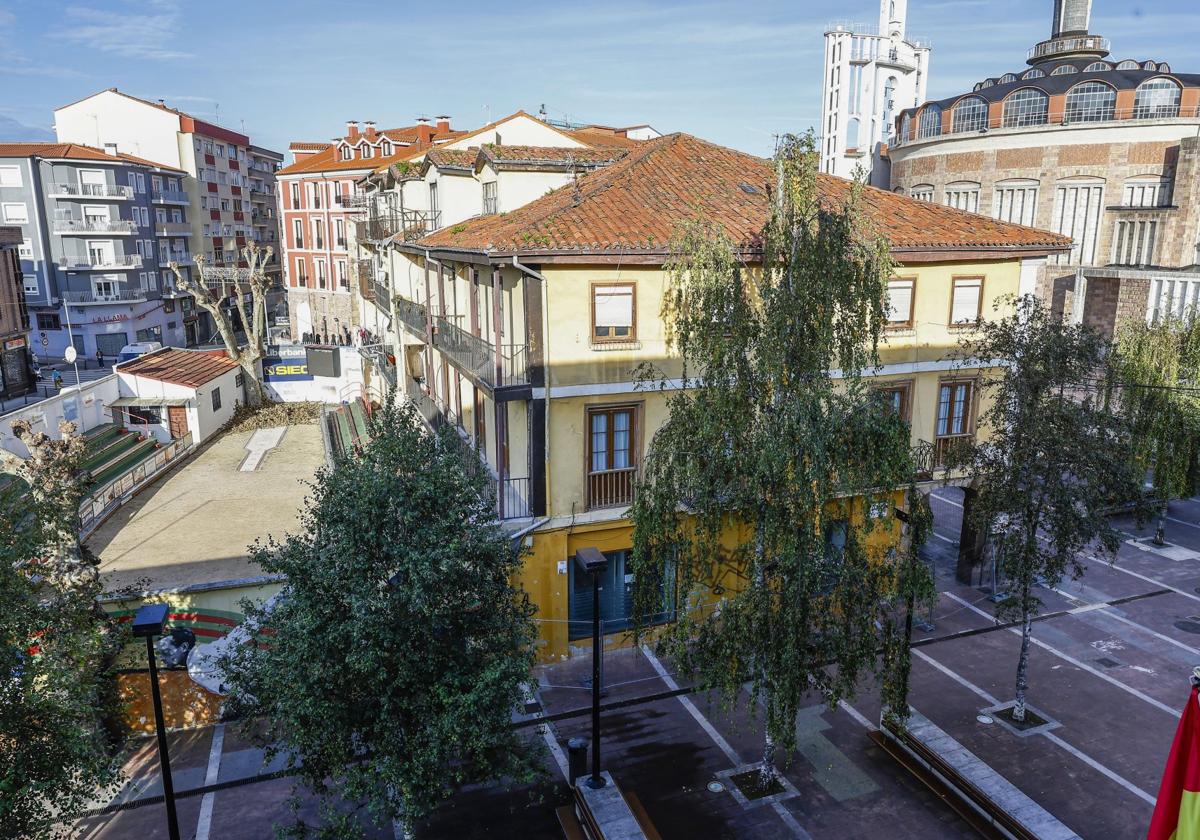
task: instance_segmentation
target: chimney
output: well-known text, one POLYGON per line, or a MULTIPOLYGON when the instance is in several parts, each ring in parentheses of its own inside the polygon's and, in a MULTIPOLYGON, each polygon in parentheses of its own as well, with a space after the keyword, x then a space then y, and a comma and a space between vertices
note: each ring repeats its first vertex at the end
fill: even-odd
POLYGON ((429 123, 430 123, 429 117, 417 117, 417 146, 429 146, 432 142, 433 130, 429 123))
POLYGON ((159 106, 166 107, 164 99, 160 98, 157 101, 157 102, 159 106))
POLYGON ((349 120, 346 124, 346 138, 352 142, 358 140, 360 133, 358 122, 354 120, 349 120))
POLYGON ((376 138, 376 130, 374 121, 367 121, 364 123, 365 129, 365 136, 367 140, 372 141, 376 138))
POLYGON ((438 134, 444 134, 451 131, 449 119, 449 115, 439 115, 437 118, 437 122, 435 126, 435 132, 438 134))

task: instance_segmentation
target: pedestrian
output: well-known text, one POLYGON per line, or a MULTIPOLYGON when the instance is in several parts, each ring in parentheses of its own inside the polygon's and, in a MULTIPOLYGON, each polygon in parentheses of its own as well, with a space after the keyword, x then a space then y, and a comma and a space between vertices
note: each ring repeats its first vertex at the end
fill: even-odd
POLYGON ((61 373, 57 369, 53 370, 51 378, 55 388, 60 391, 63 386, 63 379, 61 373))
POLYGON ((96 358, 99 368, 104 368, 104 354, 102 349, 98 347, 96 351, 96 358))

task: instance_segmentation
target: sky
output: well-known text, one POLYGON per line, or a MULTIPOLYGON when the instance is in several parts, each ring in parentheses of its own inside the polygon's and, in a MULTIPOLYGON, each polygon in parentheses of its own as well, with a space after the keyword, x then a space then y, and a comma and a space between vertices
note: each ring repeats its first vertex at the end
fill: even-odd
MULTIPOLYGON (((248 133, 255 144, 283 151, 293 140, 324 141, 343 134, 347 119, 374 120, 381 127, 409 125, 419 116, 451 115, 453 127, 467 130, 519 109, 582 122, 622 125, 649 123, 662 132, 683 131, 756 154, 769 154, 779 133, 802 131, 819 123, 823 32, 833 20, 878 21, 878 0, 749 0, 689 3, 662 0, 435 2, 276 0, 188 3, 171 0, 0 0, 0 139, 53 139, 53 109, 110 86, 248 133)), ((1052 0, 909 0, 908 34, 933 41, 928 95, 933 100, 965 91, 977 80, 1024 68, 1025 50, 1049 35, 1052 0)), ((1200 27, 1200 7, 1195 0, 1094 0, 1091 31, 1112 39, 1115 57, 1168 61, 1177 72, 1200 72, 1200 58, 1192 58, 1200 27)))

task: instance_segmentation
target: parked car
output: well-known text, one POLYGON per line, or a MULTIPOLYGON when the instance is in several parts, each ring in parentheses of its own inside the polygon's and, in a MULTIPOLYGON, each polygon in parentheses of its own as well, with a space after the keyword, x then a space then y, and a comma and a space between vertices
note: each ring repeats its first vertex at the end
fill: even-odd
POLYGON ((118 359, 118 363, 127 361, 138 357, 147 353, 153 352, 162 348, 162 343, 153 341, 137 342, 125 345, 121 350, 118 359))

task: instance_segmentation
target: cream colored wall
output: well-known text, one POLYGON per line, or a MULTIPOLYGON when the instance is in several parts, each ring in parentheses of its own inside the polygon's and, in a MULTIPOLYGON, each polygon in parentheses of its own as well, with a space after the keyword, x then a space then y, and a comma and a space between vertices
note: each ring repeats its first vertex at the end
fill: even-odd
POLYGON ((486 143, 513 145, 570 147, 583 147, 584 144, 530 116, 518 115, 502 122, 486 131, 458 139, 445 144, 443 148, 456 149, 466 149, 486 143))
POLYGON ((106 90, 55 111, 55 127, 58 141, 80 143, 103 148, 105 143, 117 143, 118 151, 132 154, 167 166, 182 167, 176 136, 180 127, 180 119, 178 115, 106 90))

